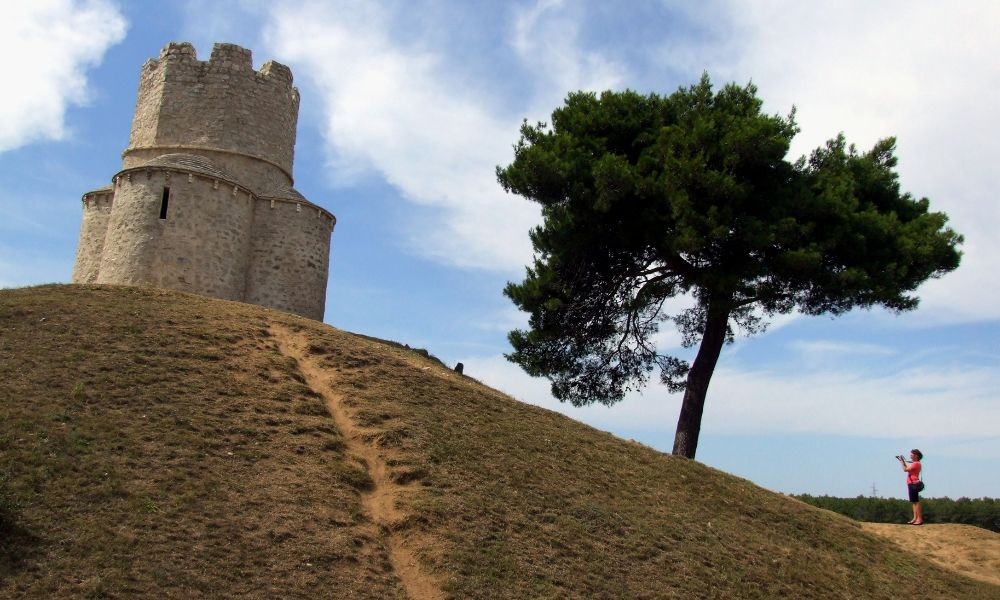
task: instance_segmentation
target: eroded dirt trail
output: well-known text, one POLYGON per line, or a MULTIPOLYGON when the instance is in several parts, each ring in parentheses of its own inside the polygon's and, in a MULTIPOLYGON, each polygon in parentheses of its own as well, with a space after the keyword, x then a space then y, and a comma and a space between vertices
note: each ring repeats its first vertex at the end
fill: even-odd
POLYGON ((282 354, 296 360, 298 367, 308 386, 322 396, 346 444, 348 453, 360 459, 365 465, 374 484, 372 489, 362 495, 363 509, 370 520, 379 527, 385 538, 393 567, 409 597, 415 600, 443 600, 445 596, 438 583, 432 575, 423 571, 415 554, 406 544, 399 531, 407 516, 396 507, 396 498, 406 492, 407 486, 396 483, 391 476, 385 459, 378 448, 364 440, 365 430, 357 425, 350 408, 345 405, 343 396, 335 391, 331 384, 336 374, 321 366, 307 351, 308 342, 299 334, 279 325, 272 325, 271 332, 282 354))

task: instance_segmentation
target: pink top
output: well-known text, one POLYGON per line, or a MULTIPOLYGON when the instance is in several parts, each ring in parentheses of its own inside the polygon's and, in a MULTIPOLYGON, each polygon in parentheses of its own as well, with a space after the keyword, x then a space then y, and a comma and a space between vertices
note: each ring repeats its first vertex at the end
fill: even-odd
POLYGON ((914 483, 919 481, 922 467, 920 461, 915 461, 906 466, 907 477, 906 484, 914 483))

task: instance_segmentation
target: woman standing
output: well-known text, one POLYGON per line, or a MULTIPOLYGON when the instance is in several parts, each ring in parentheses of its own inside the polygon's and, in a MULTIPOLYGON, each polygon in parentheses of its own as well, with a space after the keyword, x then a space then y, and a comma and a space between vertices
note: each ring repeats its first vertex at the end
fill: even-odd
POLYGON ((907 524, 920 525, 923 523, 922 510, 920 503, 919 493, 922 488, 920 477, 922 468, 921 464, 922 454, 919 449, 912 449, 910 455, 911 462, 908 463, 901 455, 897 457, 901 463, 903 469, 907 474, 907 484, 909 499, 912 505, 913 517, 907 524))

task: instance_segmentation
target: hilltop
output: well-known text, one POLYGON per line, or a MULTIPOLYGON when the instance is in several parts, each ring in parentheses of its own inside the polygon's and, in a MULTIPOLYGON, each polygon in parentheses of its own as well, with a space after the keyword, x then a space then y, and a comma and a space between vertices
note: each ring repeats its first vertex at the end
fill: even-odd
POLYGON ((960 576, 863 529, 858 523, 689 460, 666 455, 506 396, 406 348, 277 311, 163 290, 93 286, 45 286, 0 293, 0 597, 495 598, 897 598, 901 597, 1000 598, 1000 586, 960 576))

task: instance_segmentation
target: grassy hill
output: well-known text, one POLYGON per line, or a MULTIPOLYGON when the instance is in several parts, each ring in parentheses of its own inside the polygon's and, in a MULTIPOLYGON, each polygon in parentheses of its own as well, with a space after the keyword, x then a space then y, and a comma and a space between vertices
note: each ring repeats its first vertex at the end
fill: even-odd
POLYGON ((549 411, 525 405, 408 350, 268 309, 159 290, 76 286, 48 286, 0 292, 0 597, 171 598, 775 598, 1000 598, 1000 587, 954 574, 871 533, 849 519, 760 488, 751 482, 611 436, 549 411))

